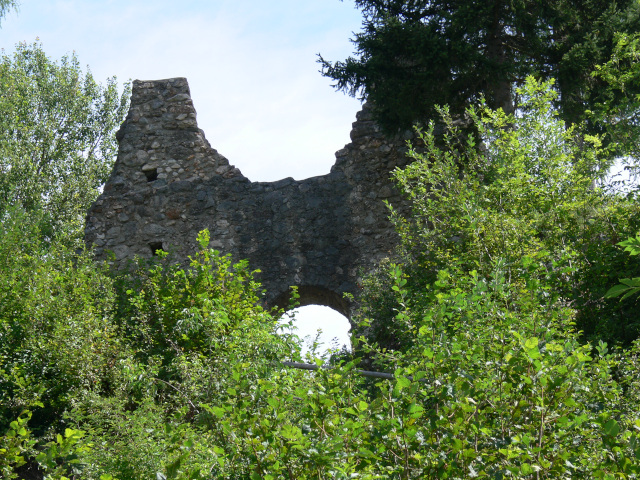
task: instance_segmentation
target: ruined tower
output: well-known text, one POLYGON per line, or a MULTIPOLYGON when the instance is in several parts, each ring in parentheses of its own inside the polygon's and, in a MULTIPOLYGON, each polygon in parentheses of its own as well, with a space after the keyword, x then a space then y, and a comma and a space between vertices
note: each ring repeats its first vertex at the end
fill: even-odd
POLYGON ((135 256, 150 257, 156 249, 171 250, 180 261, 196 250, 196 234, 207 227, 211 235, 211 247, 233 255, 235 260, 248 259, 252 269, 260 269, 259 279, 266 290, 265 305, 286 305, 290 286, 299 286, 301 305, 316 304, 329 306, 348 317, 351 307, 343 293, 358 294, 358 278, 390 253, 397 240, 383 199, 395 204, 401 200, 389 177, 392 169, 407 164, 405 138, 386 138, 372 120, 366 105, 358 114, 351 133, 351 142, 336 153, 336 161, 329 174, 298 181, 290 178, 274 182, 251 182, 223 156, 210 146, 198 124, 186 78, 134 82, 129 113, 118 133, 119 149, 117 160, 103 193, 89 209, 85 234, 87 244, 94 245, 97 259, 107 259, 110 250, 118 266, 135 256))

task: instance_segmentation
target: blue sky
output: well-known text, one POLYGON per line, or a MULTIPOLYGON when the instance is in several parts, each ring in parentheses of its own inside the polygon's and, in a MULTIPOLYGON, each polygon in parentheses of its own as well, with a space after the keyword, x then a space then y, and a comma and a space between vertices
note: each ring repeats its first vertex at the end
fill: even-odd
POLYGON ((65 0, 23 0, 19 12, 4 19, 0 33, 0 46, 9 53, 19 41, 33 42, 38 37, 48 54, 55 58, 74 51, 83 65, 89 65, 95 77, 103 80, 115 74, 121 82, 130 79, 154 79, 183 76, 189 80, 200 126, 205 132, 210 143, 253 180, 269 181, 291 176, 298 179, 327 173, 334 160, 334 153, 348 143, 350 127, 360 106, 358 101, 334 90, 330 81, 319 74, 316 54, 320 52, 329 59, 344 59, 353 51, 349 39, 360 28, 361 16, 350 1, 329 0, 229 1, 65 0))
MULTIPOLYGON (((22 0, 18 14, 11 13, 1 22, 0 47, 10 54, 18 42, 33 43, 38 37, 49 57, 56 58, 75 52, 82 66, 87 64, 98 81, 115 75, 121 83, 130 79, 156 79, 180 76, 188 78, 200 125, 212 146, 225 156, 253 181, 271 181, 290 176, 299 179, 328 173, 335 159, 334 153, 349 142, 349 132, 361 102, 333 90, 330 80, 319 75, 316 54, 321 53, 326 59, 341 60, 352 54, 353 46, 348 40, 360 29, 361 16, 350 0, 273 0, 268 2, 255 0, 182 1, 154 0, 22 0)), ((344 319, 328 309, 307 308, 298 317, 302 336, 322 327, 328 339, 336 335, 345 342, 344 319)))

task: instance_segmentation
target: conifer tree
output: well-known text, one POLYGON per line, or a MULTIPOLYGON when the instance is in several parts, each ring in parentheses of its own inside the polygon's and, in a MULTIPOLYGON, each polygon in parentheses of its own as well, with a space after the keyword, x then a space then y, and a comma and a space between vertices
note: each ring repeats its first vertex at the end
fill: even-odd
MULTIPOLYGON (((376 107, 377 120, 389 131, 405 128, 417 121, 436 117, 434 106, 448 104, 454 114, 461 113, 483 95, 491 108, 503 108, 507 113, 512 111, 514 87, 522 84, 527 75, 535 75, 543 79, 556 78, 560 96, 558 102, 563 119, 572 123, 588 119, 587 112, 600 102, 606 90, 606 83, 592 75, 596 66, 609 60, 614 49, 616 33, 632 33, 640 30, 640 4, 635 0, 601 1, 585 0, 356 0, 356 6, 363 12, 363 29, 352 40, 356 47, 356 55, 343 61, 330 62, 320 57, 323 75, 334 79, 336 89, 370 100, 376 107)), ((640 87, 636 86, 621 102, 638 93, 640 87)), ((602 130, 603 126, 593 120, 592 131, 602 130)))

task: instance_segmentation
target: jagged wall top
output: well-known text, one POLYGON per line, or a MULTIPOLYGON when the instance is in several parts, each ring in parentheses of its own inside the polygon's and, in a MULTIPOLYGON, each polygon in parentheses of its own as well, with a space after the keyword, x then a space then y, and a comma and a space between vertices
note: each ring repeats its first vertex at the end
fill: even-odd
POLYGON ((211 147, 205 138, 203 131, 198 128, 195 109, 193 105, 187 80, 183 77, 157 81, 135 81, 132 93, 130 112, 117 134, 118 140, 123 140, 126 131, 128 141, 121 145, 113 175, 131 183, 146 183, 148 178, 147 172, 156 170, 158 180, 168 183, 176 181, 190 181, 209 178, 214 175, 220 175, 226 178, 243 176, 238 169, 229 165, 228 160, 211 147))
POLYGON ((386 138, 374 122, 366 105, 358 114, 351 133, 352 142, 336 153, 336 162, 329 174, 298 181, 288 178, 275 182, 251 182, 223 156, 210 146, 199 127, 186 78, 134 82, 129 114, 118 133, 119 153, 111 177, 87 215, 86 242, 95 246, 97 258, 108 258, 107 251, 113 252, 118 265, 136 256, 151 256, 155 248, 171 249, 180 262, 196 249, 195 240, 197 232, 207 227, 211 233, 211 246, 240 259, 247 258, 252 267, 261 270, 260 278, 266 290, 265 303, 271 305, 283 303, 290 286, 300 287, 302 304, 317 303, 330 306, 347 315, 350 307, 343 293, 357 294, 358 276, 373 267, 382 258, 389 255, 396 240, 383 199, 397 205, 403 204, 389 178, 391 169, 407 164, 405 137, 386 138))

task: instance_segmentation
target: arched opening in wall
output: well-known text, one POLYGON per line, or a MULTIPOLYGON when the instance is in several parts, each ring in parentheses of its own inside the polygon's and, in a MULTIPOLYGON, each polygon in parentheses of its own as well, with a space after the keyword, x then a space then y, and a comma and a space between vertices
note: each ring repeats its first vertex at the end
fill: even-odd
MULTIPOLYGON (((311 286, 299 286, 298 291, 297 307, 283 316, 280 321, 283 325, 291 322, 296 334, 304 341, 303 353, 313 350, 312 345, 317 339, 318 347, 315 353, 320 355, 328 350, 340 349, 344 348, 351 350, 349 333, 351 326, 348 317, 350 310, 350 304, 340 295, 323 287, 311 286)), ((275 304, 279 307, 287 310, 290 303, 290 292, 285 292, 276 299, 275 304)))
MULTIPOLYGON (((304 285, 297 287, 298 297, 296 307, 303 307, 309 305, 318 305, 328 307, 334 310, 349 319, 350 311, 350 303, 341 295, 324 287, 304 285)), ((291 303, 291 291, 287 290, 276 297, 273 303, 276 307, 288 310, 291 303)))

